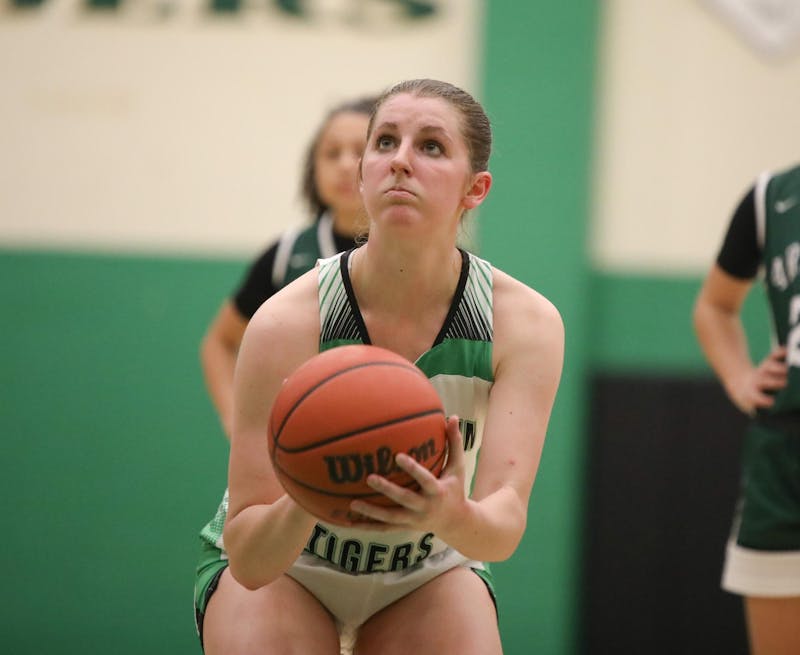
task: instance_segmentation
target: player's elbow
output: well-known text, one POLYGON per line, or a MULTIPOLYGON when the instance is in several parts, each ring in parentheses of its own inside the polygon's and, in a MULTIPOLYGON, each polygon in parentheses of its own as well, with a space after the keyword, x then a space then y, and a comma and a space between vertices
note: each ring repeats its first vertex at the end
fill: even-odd
POLYGON ((492 546, 492 552, 482 559, 486 561, 501 562, 510 559, 519 547, 527 527, 527 506, 514 491, 509 490, 512 501, 508 503, 500 523, 496 525, 493 531, 496 537, 492 546))
POLYGON ((703 324, 702 317, 702 309, 700 305, 700 301, 699 300, 694 303, 692 314, 692 325, 695 335, 699 335, 701 333, 703 324))
POLYGON ((702 336, 707 329, 708 324, 715 314, 720 314, 721 310, 712 305, 701 291, 694 304, 692 312, 692 324, 696 335, 702 336))
POLYGON ((213 359, 213 354, 216 348, 218 350, 218 339, 214 333, 210 328, 203 336, 200 342, 198 352, 201 365, 204 371, 207 371, 210 366, 213 359))
POLYGON ((231 574, 235 581, 248 590, 253 591, 265 586, 274 580, 268 573, 262 570, 258 570, 246 556, 239 554, 234 547, 233 549, 228 550, 228 561, 231 574))
POLYGON ((223 535, 230 573, 238 584, 251 591, 258 589, 268 584, 271 580, 264 577, 264 572, 256 570, 251 559, 247 556, 246 545, 240 542, 236 527, 231 525, 230 520, 225 526, 223 535))
POLYGON ((254 575, 248 573, 247 568, 242 566, 232 558, 229 561, 229 567, 231 574, 238 584, 250 591, 254 591, 264 586, 269 583, 269 581, 265 581, 254 575))
POLYGON ((518 548, 521 542, 525 532, 527 523, 527 515, 524 511, 515 518, 507 538, 504 542, 503 547, 498 554, 497 561, 505 561, 511 558, 518 548))

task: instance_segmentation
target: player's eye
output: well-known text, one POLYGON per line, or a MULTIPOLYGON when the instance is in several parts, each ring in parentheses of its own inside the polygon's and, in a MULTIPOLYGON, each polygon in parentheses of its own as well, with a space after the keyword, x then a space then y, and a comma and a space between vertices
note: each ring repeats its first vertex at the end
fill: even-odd
POLYGON ((380 135, 376 140, 376 145, 377 149, 382 151, 389 150, 394 145, 395 141, 394 137, 387 135, 380 135))
POLYGON ((438 142, 434 140, 428 140, 423 143, 423 151, 427 154, 434 156, 440 156, 444 151, 442 145, 438 142))

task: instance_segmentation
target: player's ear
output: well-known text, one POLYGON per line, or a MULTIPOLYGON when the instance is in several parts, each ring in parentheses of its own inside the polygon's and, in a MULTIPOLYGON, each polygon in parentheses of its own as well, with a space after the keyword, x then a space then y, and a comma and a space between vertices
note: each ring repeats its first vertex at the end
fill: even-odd
POLYGON ((471 183, 467 190, 463 200, 464 209, 470 210, 480 205, 488 194, 492 184, 492 175, 487 171, 482 171, 473 175, 471 183))

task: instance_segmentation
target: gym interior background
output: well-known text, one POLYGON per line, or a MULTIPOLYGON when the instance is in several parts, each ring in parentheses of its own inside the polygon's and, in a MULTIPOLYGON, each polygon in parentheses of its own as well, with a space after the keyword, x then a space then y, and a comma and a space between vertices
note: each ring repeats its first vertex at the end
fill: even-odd
MULTIPOLYGON (((494 190, 474 222, 475 246, 487 259, 543 292, 560 308, 568 331, 565 370, 534 492, 525 540, 512 560, 494 566, 501 602, 501 628, 507 654, 746 652, 739 600, 718 590, 722 553, 735 497, 742 418, 733 411, 704 363, 691 331, 690 307, 734 206, 759 170, 789 165, 797 158, 794 108, 800 103, 797 15, 748 15, 750 3, 716 0, 610 0, 604 3, 484 2, 473 0, 0 0, 0 415, 5 444, 1 470, 7 504, 5 594, 0 630, 8 653, 198 653, 191 604, 198 531, 214 510, 226 481, 227 447, 203 387, 197 352, 203 330, 254 254, 301 213, 294 192, 304 144, 325 108, 354 93, 373 92, 405 77, 434 76, 465 86, 483 101, 495 125, 494 190)), ((745 315, 757 357, 768 347, 763 300, 754 292, 745 315)))

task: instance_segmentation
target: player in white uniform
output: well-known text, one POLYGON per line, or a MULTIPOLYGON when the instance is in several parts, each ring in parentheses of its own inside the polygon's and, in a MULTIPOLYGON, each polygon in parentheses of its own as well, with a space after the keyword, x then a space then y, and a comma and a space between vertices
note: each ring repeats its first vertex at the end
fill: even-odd
POLYGON ((371 223, 366 245, 327 261, 278 292, 259 309, 247 328, 237 364, 229 480, 230 494, 222 543, 229 559, 204 607, 203 637, 206 655, 263 652, 338 655, 341 630, 353 637, 356 655, 430 654, 489 655, 502 653, 494 600, 480 574, 484 562, 504 560, 514 553, 526 526, 527 508, 562 367, 564 330, 557 309, 536 291, 455 246, 462 213, 481 205, 492 184, 488 163, 492 133, 484 111, 469 94, 449 84, 431 80, 414 80, 396 85, 380 98, 372 117, 359 175, 363 199, 371 223), (401 505, 390 509, 354 500, 350 509, 375 521, 341 528, 319 522, 285 494, 271 468, 265 442, 270 406, 284 378, 320 350, 356 342, 373 343, 401 354, 424 370, 442 395, 448 415, 450 457, 439 479, 402 453, 395 462, 421 484, 419 493, 398 487, 376 474, 368 478, 369 485, 401 505))

